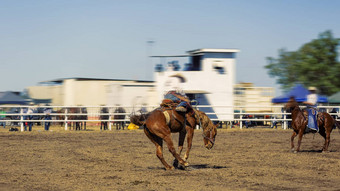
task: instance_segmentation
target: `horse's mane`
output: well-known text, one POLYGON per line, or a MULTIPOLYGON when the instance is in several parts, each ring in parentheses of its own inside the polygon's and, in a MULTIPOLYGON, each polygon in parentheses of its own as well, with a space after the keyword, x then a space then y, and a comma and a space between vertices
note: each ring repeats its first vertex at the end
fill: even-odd
POLYGON ((286 104, 286 107, 292 108, 290 109, 296 108, 300 109, 298 102, 296 101, 295 97, 290 97, 290 98, 286 104))
POLYGON ((201 123, 202 127, 204 130, 208 128, 206 127, 213 127, 213 125, 214 125, 210 119, 204 112, 194 109, 196 115, 195 116, 196 119, 198 124, 201 123))

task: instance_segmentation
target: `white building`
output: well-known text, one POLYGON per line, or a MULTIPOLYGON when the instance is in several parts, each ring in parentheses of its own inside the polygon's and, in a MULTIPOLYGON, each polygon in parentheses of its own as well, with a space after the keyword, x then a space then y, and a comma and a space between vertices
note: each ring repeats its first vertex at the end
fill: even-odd
POLYGON ((223 121, 230 121, 234 119, 233 108, 234 96, 233 96, 235 80, 235 63, 236 53, 240 51, 236 49, 196 49, 198 50, 187 51, 188 55, 172 56, 153 56, 156 57, 181 57, 185 56, 189 57, 190 61, 183 70, 179 71, 176 62, 171 62, 165 67, 165 71, 160 65, 155 73, 155 78, 158 95, 160 101, 163 97, 164 93, 172 89, 181 89, 192 99, 196 99, 200 105, 209 105, 210 107, 199 109, 207 113, 216 113, 216 115, 208 115, 213 119, 223 121))
POLYGON ((275 94, 275 91, 273 87, 257 87, 252 84, 254 83, 238 83, 240 84, 235 84, 234 90, 235 89, 234 95, 235 95, 234 101, 235 99, 234 105, 236 110, 241 110, 244 112, 264 113, 273 112, 272 104, 271 101, 275 94))
POLYGON ((33 86, 27 87, 27 91, 30 97, 34 99, 52 99, 52 105, 61 106, 96 106, 107 105, 111 106, 118 105, 132 105, 136 99, 135 97, 142 97, 146 99, 136 104, 145 104, 144 101, 146 101, 146 104, 155 103, 151 101, 149 103, 147 98, 153 99, 151 93, 154 89, 154 81, 142 81, 128 80, 110 79, 88 78, 66 78, 62 79, 59 79, 42 82, 37 86, 33 86))

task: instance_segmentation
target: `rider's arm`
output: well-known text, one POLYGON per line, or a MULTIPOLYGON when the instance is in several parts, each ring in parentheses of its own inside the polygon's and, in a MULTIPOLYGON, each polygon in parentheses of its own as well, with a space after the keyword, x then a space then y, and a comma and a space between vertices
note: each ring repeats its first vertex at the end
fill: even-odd
POLYGON ((183 101, 190 102, 189 98, 185 96, 179 95, 176 96, 183 101))

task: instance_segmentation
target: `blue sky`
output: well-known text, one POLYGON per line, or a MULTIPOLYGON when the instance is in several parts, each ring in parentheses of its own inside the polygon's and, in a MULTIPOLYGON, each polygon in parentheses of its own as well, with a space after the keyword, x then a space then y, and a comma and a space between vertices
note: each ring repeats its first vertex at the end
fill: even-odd
POLYGON ((318 34, 330 29, 335 37, 340 38, 339 11, 340 1, 330 0, 224 0, 211 1, 177 0, 172 1, 108 0, 0 0, 0 58, 1 72, 0 91, 22 91, 25 87, 35 85, 39 82, 58 78, 81 77, 123 79, 152 80, 153 65, 160 60, 150 60, 147 56, 151 53, 155 55, 164 55, 183 54, 187 51, 200 48, 238 48, 241 52, 237 55, 236 82, 252 82, 257 86, 280 87, 275 84, 275 79, 269 77, 264 67, 268 56, 277 57, 280 48, 294 51, 304 44, 318 37, 318 34), (150 47, 147 43, 148 39, 156 42, 150 47))

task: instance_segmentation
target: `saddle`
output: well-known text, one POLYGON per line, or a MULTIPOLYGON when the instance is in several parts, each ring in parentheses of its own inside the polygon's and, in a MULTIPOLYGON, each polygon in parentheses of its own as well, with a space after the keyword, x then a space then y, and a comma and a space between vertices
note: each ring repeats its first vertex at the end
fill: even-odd
MULTIPOLYGON (((178 105, 179 103, 172 101, 174 100, 168 99, 164 99, 160 105, 160 109, 163 113, 166 119, 166 124, 169 126, 171 122, 171 117, 172 116, 173 117, 178 121, 178 120, 175 115, 171 112, 167 112, 171 110, 172 110, 178 114, 181 115, 183 115, 183 114, 177 112, 175 109, 178 105), (170 116, 170 113, 172 115, 170 116)), ((184 115, 184 121, 182 121, 183 125, 185 125, 186 121, 186 116, 184 115)))
POLYGON ((170 99, 163 99, 162 103, 160 105, 161 109, 164 110, 168 110, 178 106, 179 103, 177 103, 173 101, 170 99))

